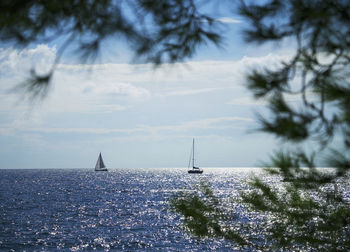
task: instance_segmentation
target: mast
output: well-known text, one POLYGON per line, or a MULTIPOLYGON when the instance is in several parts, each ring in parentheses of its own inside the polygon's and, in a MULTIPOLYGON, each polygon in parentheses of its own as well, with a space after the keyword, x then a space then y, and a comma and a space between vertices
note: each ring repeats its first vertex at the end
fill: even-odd
POLYGON ((195 143, 195 139, 193 138, 192 148, 191 150, 191 154, 189 162, 189 166, 190 166, 191 160, 192 158, 192 169, 187 171, 189 172, 187 173, 196 173, 200 174, 203 173, 203 170, 202 170, 198 167, 195 166, 195 156, 194 158, 195 152, 195 146, 194 148, 195 143))
POLYGON ((193 153, 192 158, 192 167, 194 168, 195 167, 194 164, 194 143, 195 141, 193 137, 193 146, 192 155, 193 153))

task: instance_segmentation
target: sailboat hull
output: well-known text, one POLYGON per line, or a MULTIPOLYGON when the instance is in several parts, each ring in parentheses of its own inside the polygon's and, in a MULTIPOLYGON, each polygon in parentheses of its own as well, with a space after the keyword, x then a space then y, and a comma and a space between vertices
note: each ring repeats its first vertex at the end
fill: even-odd
POLYGON ((199 174, 203 173, 203 170, 199 170, 191 169, 193 170, 188 170, 188 173, 193 174, 199 174))
POLYGON ((108 171, 108 169, 107 168, 104 168, 100 169, 95 169, 95 171, 108 171))

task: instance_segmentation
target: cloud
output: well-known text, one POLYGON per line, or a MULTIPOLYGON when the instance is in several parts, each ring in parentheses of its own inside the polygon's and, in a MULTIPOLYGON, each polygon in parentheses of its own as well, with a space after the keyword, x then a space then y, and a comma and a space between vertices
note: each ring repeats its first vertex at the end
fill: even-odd
POLYGON ((187 140, 190 138, 200 138, 201 140, 206 139, 210 139, 218 141, 223 142, 230 140, 232 140, 232 136, 223 135, 215 134, 209 134, 201 135, 191 134, 190 136, 187 134, 182 134, 170 135, 165 133, 161 133, 157 134, 151 134, 147 135, 143 134, 137 134, 126 136, 127 135, 119 136, 114 136, 107 138, 96 140, 101 144, 109 143, 113 143, 117 142, 119 143, 142 142, 157 142, 155 141, 161 142, 167 140, 172 140, 177 141, 181 139, 185 139, 187 140))
MULTIPOLYGON (((262 98, 258 99, 255 99, 251 97, 245 96, 247 97, 241 97, 233 99, 225 103, 229 105, 242 106, 265 106, 269 105, 268 100, 262 98)), ((301 94, 286 94, 283 96, 285 101, 291 105, 297 105, 303 102, 301 94)), ((306 95, 309 101, 315 102, 317 97, 312 93, 307 91, 306 95)))
POLYGON ((139 132, 157 134, 161 132, 184 132, 192 130, 201 129, 207 130, 208 129, 215 129, 219 130, 233 127, 233 122, 243 122, 250 123, 255 121, 251 118, 241 117, 217 117, 215 118, 208 118, 197 120, 190 121, 177 124, 169 125, 157 125, 159 126, 142 125, 132 128, 80 128, 76 127, 76 128, 37 127, 24 127, 19 125, 17 126, 14 125, 5 127, 0 127, 0 134, 9 132, 9 130, 14 131, 44 133, 59 133, 63 134, 67 133, 84 134, 103 134, 122 133, 127 134, 139 132))
MULTIPOLYGON (((281 61, 288 59, 289 54, 268 54, 263 57, 244 57, 240 60, 230 61, 194 61, 183 64, 164 65, 155 70, 151 64, 117 64, 111 63, 90 65, 78 64, 74 65, 62 63, 58 65, 53 78, 53 88, 41 109, 43 113, 109 113, 131 109, 136 103, 149 101, 153 99, 175 96, 182 96, 209 95, 214 92, 241 92, 244 81, 244 76, 249 69, 256 68, 262 68, 267 65, 272 66, 281 61)), ((0 96, 8 96, 0 102, 1 109, 8 110, 12 100, 6 92, 20 81, 23 81, 28 74, 31 67, 35 67, 39 71, 45 72, 51 65, 56 56, 56 48, 45 45, 40 45, 31 49, 17 50, 12 48, 8 49, 0 49, 0 70, 2 74, 0 80, 3 84, 0 88, 0 96)), ((22 105, 13 108, 12 112, 25 109, 22 105)))
POLYGON ((164 65, 156 69, 150 64, 119 64, 113 63, 89 65, 79 64, 62 64, 58 65, 53 78, 53 89, 47 98, 40 107, 35 108, 35 122, 23 116, 29 108, 25 105, 11 106, 18 98, 17 94, 11 95, 7 94, 8 89, 20 79, 24 79, 33 63, 38 68, 51 66, 51 62, 56 56, 56 48, 45 45, 40 45, 34 48, 21 50, 9 49, 0 49, 0 82, 0 112, 3 116, 2 125, 0 131, 2 135, 22 131, 41 134, 61 133, 94 134, 120 134, 128 137, 132 135, 159 135, 170 133, 179 135, 189 133, 193 135, 195 131, 202 130, 214 132, 237 127, 237 122, 244 123, 250 123, 254 120, 248 117, 230 116, 225 115, 246 115, 241 111, 228 109, 226 104, 235 105, 259 105, 254 101, 244 97, 245 93, 243 85, 245 73, 251 68, 278 65, 274 62, 288 59, 289 54, 268 54, 262 57, 246 57, 233 61, 193 61, 182 64, 164 65), (206 106, 206 110, 200 111, 199 115, 193 114, 184 116, 184 110, 193 106, 199 108, 206 106), (89 114, 94 114, 93 123, 89 122, 89 114), (200 101, 195 97, 200 95, 200 101), (231 99, 240 96, 244 98, 231 99), (74 117, 75 123, 70 122, 74 117))
MULTIPOLYGON (((157 142, 158 147, 150 147, 145 157, 140 158, 140 162, 158 160, 149 156, 159 148, 165 150, 170 146, 182 151, 185 138, 208 138, 207 145, 214 149, 226 149, 243 148, 240 139, 246 137, 247 130, 256 126, 249 107, 236 107, 227 105, 259 105, 253 100, 248 98, 244 85, 246 73, 253 68, 262 69, 266 66, 278 66, 277 62, 288 59, 290 53, 271 53, 261 57, 243 57, 237 60, 216 60, 192 61, 181 64, 163 65, 156 69, 150 64, 137 64, 111 63, 90 65, 78 64, 66 64, 63 60, 57 67, 53 77, 52 88, 48 96, 39 106, 33 107, 24 103, 12 106, 19 98, 18 94, 9 94, 8 90, 26 77, 33 66, 38 69, 50 68, 52 60, 56 58, 56 48, 45 45, 41 45, 30 49, 19 50, 11 49, 0 49, 0 137, 2 149, 9 148, 9 152, 28 157, 25 161, 29 166, 34 158, 28 154, 28 150, 39 153, 44 149, 49 154, 56 157, 58 152, 69 157, 68 150, 73 150, 85 157, 97 150, 107 150, 111 153, 125 153, 123 157, 128 165, 133 165, 129 161, 132 154, 128 154, 128 149, 133 150, 141 145, 147 148, 157 142), (230 139, 226 146, 222 146, 225 140, 230 139)), ((245 149, 258 148, 258 146, 247 145, 245 149)), ((47 160, 43 160, 43 167, 48 167, 47 160)), ((255 141, 255 137, 248 137, 250 143, 255 141)), ((71 166, 69 160, 63 166, 71 166)), ((237 152, 238 159, 243 152, 237 152)), ((249 154, 249 161, 254 158, 249 154)), ((77 156, 76 163, 80 162, 77 156)))
MULTIPOLYGON (((89 65, 71 65, 59 64, 56 69, 53 78, 51 91, 40 108, 42 113, 65 113, 69 112, 76 113, 109 113, 129 109, 133 105, 129 103, 148 99, 151 95, 149 91, 145 88, 126 81, 130 72, 136 70, 128 64, 100 65, 96 65, 96 71, 89 65)), ((31 69, 35 69, 38 74, 47 73, 51 68, 56 55, 56 48, 45 45, 39 45, 34 48, 20 50, 12 48, 4 49, 0 49, 0 97, 4 97, 0 101, 0 112, 12 111, 11 114, 22 113, 29 108, 32 104, 17 103, 21 97, 21 93, 10 92, 14 87, 27 79, 31 69)))
POLYGON ((250 123, 254 121, 250 118, 240 117, 217 117, 215 118, 208 118, 197 120, 189 121, 178 124, 173 125, 153 126, 147 126, 145 125, 141 127, 144 131, 149 132, 153 134, 157 134, 162 131, 173 132, 184 132, 192 130, 220 130, 234 127, 235 125, 231 123, 235 121, 238 122, 246 122, 250 123))
POLYGON ((225 126, 225 123, 231 123, 235 121, 248 122, 253 122, 253 119, 244 117, 217 117, 215 118, 208 118, 197 120, 187 122, 172 126, 166 126, 156 127, 157 130, 165 130, 182 131, 186 131, 192 129, 215 129, 213 128, 219 129, 228 128, 232 127, 232 124, 226 124, 225 126))
POLYGON ((216 19, 217 22, 226 23, 242 23, 242 21, 238 19, 234 19, 229 17, 224 17, 222 18, 216 19))
POLYGON ((136 87, 136 86, 129 83, 102 83, 104 84, 93 82, 91 82, 86 85, 86 87, 81 90, 85 93, 91 93, 97 95, 108 95, 127 96, 136 99, 145 99, 150 97, 151 96, 150 92, 146 89, 142 87, 136 87))
POLYGON ((182 96, 195 95, 205 93, 209 93, 217 91, 222 90, 222 88, 199 88, 197 89, 184 89, 180 90, 178 89, 174 89, 166 91, 162 91, 164 92, 158 94, 158 96, 166 97, 169 96, 182 96))
POLYGON ((19 50, 13 48, 9 48, 5 49, 0 48, 0 71, 2 75, 11 76, 15 73, 15 74, 20 75, 25 75, 30 69, 34 69, 39 74, 43 74, 48 72, 51 68, 54 61, 56 57, 56 47, 50 47, 44 44, 41 44, 34 48, 19 50))
POLYGON ((236 98, 228 102, 225 103, 229 105, 246 106, 263 106, 267 105, 267 102, 261 99, 256 99, 249 97, 239 97, 241 98, 236 98))
POLYGON ((100 104, 95 107, 95 111, 90 109, 89 111, 85 111, 85 112, 90 113, 111 113, 116 111, 120 111, 127 110, 128 108, 127 106, 123 106, 118 104, 100 104))

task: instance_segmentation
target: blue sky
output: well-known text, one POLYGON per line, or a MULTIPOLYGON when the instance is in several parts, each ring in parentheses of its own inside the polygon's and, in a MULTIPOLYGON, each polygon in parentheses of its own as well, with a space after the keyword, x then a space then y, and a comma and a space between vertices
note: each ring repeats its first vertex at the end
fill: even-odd
POLYGON ((19 93, 9 93, 10 89, 25 79, 32 67, 43 73, 48 70, 56 55, 58 46, 53 43, 47 44, 36 44, 24 49, 17 49, 10 46, 0 48, 0 156, 1 168, 88 168, 94 166, 99 152, 102 152, 106 164, 109 168, 182 167, 187 166, 192 140, 196 139, 196 161, 199 166, 206 167, 257 166, 259 162, 267 159, 272 150, 281 148, 281 143, 271 136, 254 131, 258 126, 255 113, 264 111, 264 102, 254 100, 244 86, 245 81, 244 76, 251 69, 277 65, 281 61, 289 58, 293 50, 291 45, 287 43, 260 46, 248 45, 243 41, 241 32, 244 22, 238 18, 222 16, 225 38, 224 49, 210 46, 200 48, 194 57, 182 64, 164 65, 156 69, 150 64, 131 64, 132 54, 122 42, 118 42, 116 51, 108 51, 112 46, 108 45, 97 62, 92 65, 80 64, 72 54, 65 54, 54 75, 52 88, 47 98, 36 105, 26 101, 19 93))

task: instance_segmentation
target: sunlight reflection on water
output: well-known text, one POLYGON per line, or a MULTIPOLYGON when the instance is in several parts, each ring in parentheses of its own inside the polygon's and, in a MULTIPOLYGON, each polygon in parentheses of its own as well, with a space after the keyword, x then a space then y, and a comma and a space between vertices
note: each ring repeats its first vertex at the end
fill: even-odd
MULTIPOLYGON (((200 175, 189 175, 184 168, 165 169, 117 169, 97 173, 91 170, 83 169, 29 170, 0 170, 0 206, 1 210, 0 237, 0 250, 57 250, 55 249, 78 251, 86 249, 117 250, 171 250, 175 251, 190 250, 232 250, 234 244, 221 240, 197 240, 179 228, 181 217, 169 211, 168 200, 174 193, 180 190, 192 190, 201 182, 210 182, 217 196, 224 199, 229 203, 229 198, 236 198, 240 190, 246 190, 247 186, 243 183, 252 173, 260 175, 261 169, 257 168, 204 168, 205 172, 200 175)), ((255 221, 256 216, 246 214, 247 221, 255 221)), ((235 206, 235 211, 243 211, 243 207, 235 206)), ((271 183, 278 183, 268 177, 264 177, 271 183)))

